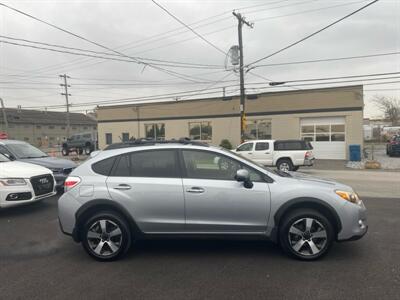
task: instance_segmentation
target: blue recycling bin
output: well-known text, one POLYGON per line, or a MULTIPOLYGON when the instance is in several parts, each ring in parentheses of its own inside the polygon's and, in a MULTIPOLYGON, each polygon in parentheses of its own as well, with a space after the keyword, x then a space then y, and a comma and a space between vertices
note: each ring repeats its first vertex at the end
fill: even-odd
POLYGON ((357 144, 352 144, 354 145, 349 145, 349 151, 350 161, 361 161, 361 146, 357 144))

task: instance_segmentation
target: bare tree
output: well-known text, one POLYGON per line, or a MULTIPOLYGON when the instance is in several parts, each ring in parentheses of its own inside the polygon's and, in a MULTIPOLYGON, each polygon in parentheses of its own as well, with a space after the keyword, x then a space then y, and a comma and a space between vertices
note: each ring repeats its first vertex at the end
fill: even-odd
POLYGON ((378 108, 378 109, 384 113, 385 118, 389 120, 392 124, 392 126, 400 125, 400 101, 397 99, 393 97, 389 97, 377 95, 375 95, 372 100, 378 108))

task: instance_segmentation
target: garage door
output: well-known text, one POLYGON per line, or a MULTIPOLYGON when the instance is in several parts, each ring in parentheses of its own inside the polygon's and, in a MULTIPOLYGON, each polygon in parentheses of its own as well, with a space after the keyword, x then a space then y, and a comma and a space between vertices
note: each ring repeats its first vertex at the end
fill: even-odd
POLYGON ((320 118, 303 118, 300 122, 301 138, 305 140, 310 141, 314 149, 314 154, 317 159, 346 159, 346 154, 345 117, 322 117, 320 118))

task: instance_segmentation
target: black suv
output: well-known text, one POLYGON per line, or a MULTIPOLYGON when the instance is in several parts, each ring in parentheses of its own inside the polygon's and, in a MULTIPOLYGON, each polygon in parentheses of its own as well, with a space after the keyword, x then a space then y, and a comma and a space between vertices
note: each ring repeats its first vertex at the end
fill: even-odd
POLYGON ((81 154, 86 153, 84 154, 88 155, 97 148, 97 142, 96 133, 92 133, 88 132, 90 133, 81 133, 72 135, 71 137, 67 139, 67 141, 62 144, 62 155, 64 156, 68 156, 71 151, 76 151, 77 154, 81 154))

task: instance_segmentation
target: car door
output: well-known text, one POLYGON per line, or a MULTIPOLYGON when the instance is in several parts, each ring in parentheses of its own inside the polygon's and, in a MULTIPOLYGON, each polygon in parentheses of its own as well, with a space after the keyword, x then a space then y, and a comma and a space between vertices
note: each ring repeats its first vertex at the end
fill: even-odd
POLYGON ((172 149, 154 150, 138 151, 126 154, 120 156, 107 180, 107 184, 109 192, 112 198, 120 203, 129 210, 139 228, 146 233, 172 233, 183 232, 185 220, 184 217, 184 201, 182 184, 177 151, 172 149))
POLYGON ((266 141, 260 142, 262 141, 258 142, 255 142, 254 150, 252 156, 254 161, 260 164, 268 166, 272 166, 272 161, 273 156, 271 147, 270 142, 266 141))
POLYGON ((186 233, 258 233, 265 232, 270 208, 270 197, 268 184, 263 180, 263 176, 257 171, 230 157, 212 151, 200 150, 182 150, 181 155, 184 167, 183 184, 185 199, 186 233), (237 169, 245 168, 249 170, 251 179, 254 184, 252 188, 245 188, 243 183, 234 179, 237 169))
POLYGON ((244 157, 248 158, 249 159, 253 159, 254 142, 246 142, 237 147, 236 152, 237 153, 244 157))

